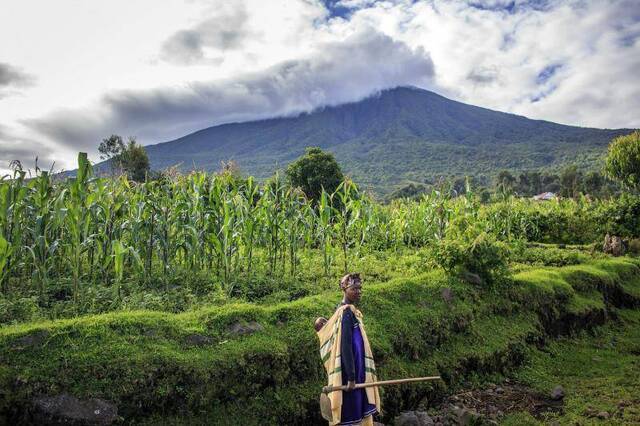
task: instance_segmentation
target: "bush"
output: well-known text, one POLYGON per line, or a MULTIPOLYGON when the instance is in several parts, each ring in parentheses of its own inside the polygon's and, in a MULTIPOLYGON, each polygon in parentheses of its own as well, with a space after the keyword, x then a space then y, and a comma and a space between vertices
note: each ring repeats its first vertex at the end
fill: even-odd
POLYGON ((21 322, 30 321, 38 318, 40 310, 37 300, 37 297, 33 296, 34 297, 22 297, 14 299, 8 299, 0 298, 0 324, 16 323, 21 322))
POLYGON ((471 240, 463 240, 447 239, 436 245, 433 251, 432 258, 436 265, 448 272, 461 272, 466 271, 474 273, 478 275, 486 282, 490 284, 497 281, 506 274, 508 262, 508 250, 506 244, 498 241, 492 236, 483 232, 471 240))
POLYGON ((604 237, 607 233, 625 238, 636 238, 640 237, 640 197, 636 195, 624 194, 621 197, 602 204, 596 213, 593 220, 599 227, 598 231, 601 237, 604 237))

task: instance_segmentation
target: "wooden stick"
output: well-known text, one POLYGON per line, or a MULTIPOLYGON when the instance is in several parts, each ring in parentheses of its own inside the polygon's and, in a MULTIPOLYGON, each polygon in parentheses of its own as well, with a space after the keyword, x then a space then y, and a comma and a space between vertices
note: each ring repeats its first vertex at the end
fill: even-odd
MULTIPOLYGON (((408 383, 415 382, 436 380, 440 380, 442 378, 439 376, 431 376, 429 377, 425 377, 391 380, 356 384, 354 389, 357 389, 375 386, 380 386, 398 384, 408 383)), ((335 391, 340 390, 344 390, 348 389, 348 385, 342 385, 338 386, 326 386, 322 388, 322 392, 326 394, 335 391)))

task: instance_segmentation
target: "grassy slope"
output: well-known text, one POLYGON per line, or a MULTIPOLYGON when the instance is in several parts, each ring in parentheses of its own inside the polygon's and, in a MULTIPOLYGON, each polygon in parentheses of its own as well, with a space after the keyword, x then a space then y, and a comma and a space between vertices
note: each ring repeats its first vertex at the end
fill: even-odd
MULTIPOLYGON (((528 356, 531 361, 514 375, 516 379, 547 395, 557 384, 562 384, 566 392, 564 412, 561 416, 551 415, 545 418, 545 423, 556 421, 561 424, 573 425, 602 424, 640 424, 640 377, 637 372, 640 367, 640 311, 625 309, 618 312, 620 321, 598 329, 593 333, 585 333, 573 338, 567 338, 552 342, 542 350, 532 349, 528 356), (597 413, 606 412, 611 416, 605 421, 597 418, 597 413)), ((503 423, 507 425, 543 425, 527 413, 518 413, 507 417, 503 423)))
MULTIPOLYGON (((317 354, 317 340, 310 325, 315 316, 331 314, 340 295, 330 292, 270 307, 247 304, 236 304, 176 314, 141 311, 108 314, 9 327, 0 330, 0 421, 28 421, 29 400, 35 395, 69 392, 79 397, 100 397, 116 402, 126 422, 155 422, 161 417, 165 422, 223 424, 232 416, 238 424, 265 424, 288 423, 323 424, 318 414, 317 395, 325 379, 317 354), (237 322, 258 321, 265 329, 249 336, 231 336, 229 326, 237 322), (195 333, 208 336, 212 341, 203 347, 188 346, 188 338, 195 333), (29 344, 24 338, 44 332, 42 343, 29 344)), ((435 271, 412 279, 396 279, 367 288, 362 307, 381 379, 440 373, 446 382, 387 388, 383 394, 389 417, 400 410, 414 406, 420 399, 440 393, 487 374, 503 373, 531 357, 530 344, 544 338, 545 330, 564 331, 598 325, 611 314, 604 305, 632 299, 621 288, 637 294, 640 269, 635 261, 614 259, 564 268, 529 269, 516 275, 514 285, 500 292, 481 291, 435 271), (440 296, 442 287, 452 287, 455 299, 449 304, 440 296)))

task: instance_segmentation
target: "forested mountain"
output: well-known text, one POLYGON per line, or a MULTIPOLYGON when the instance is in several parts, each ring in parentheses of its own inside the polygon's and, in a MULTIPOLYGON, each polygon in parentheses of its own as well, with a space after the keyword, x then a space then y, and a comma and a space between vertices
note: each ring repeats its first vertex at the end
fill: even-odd
POLYGON ((482 108, 454 101, 429 91, 411 87, 401 87, 387 90, 358 102, 329 107, 296 116, 214 126, 172 141, 146 146, 153 170, 179 164, 183 171, 194 169, 217 170, 221 161, 234 160, 243 173, 265 178, 303 153, 306 146, 319 146, 334 153, 344 171, 360 184, 382 194, 407 183, 429 183, 441 176, 474 175, 480 183, 487 182, 502 169, 521 170, 547 168, 558 169, 567 164, 576 164, 585 168, 597 168, 601 157, 612 137, 631 132, 627 129, 606 130, 568 126, 482 108))

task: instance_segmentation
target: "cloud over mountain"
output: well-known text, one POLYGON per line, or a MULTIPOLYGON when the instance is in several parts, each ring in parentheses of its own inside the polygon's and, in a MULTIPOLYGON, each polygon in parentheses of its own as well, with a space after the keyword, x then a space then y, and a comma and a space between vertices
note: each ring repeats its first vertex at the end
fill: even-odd
POLYGON ((24 120, 25 124, 42 135, 62 142, 77 149, 91 149, 106 135, 113 133, 138 136, 142 141, 161 141, 216 124, 294 114, 329 105, 334 105, 361 99, 375 91, 401 85, 429 85, 434 72, 433 64, 427 52, 420 48, 414 50, 372 29, 368 29, 352 35, 340 42, 330 42, 320 45, 317 50, 304 59, 286 61, 264 70, 225 80, 194 83, 184 87, 168 87, 149 90, 124 90, 103 96, 101 101, 88 110, 59 110, 43 118, 24 120))
POLYGON ((7 0, 17 12, 22 11, 23 20, 0 17, 0 50, 7 53, 0 64, 0 117, 13 134, 48 146, 58 153, 58 164, 73 166, 77 149, 95 154, 98 141, 113 133, 136 136, 143 144, 168 140, 201 128, 225 122, 286 115, 362 98, 377 91, 398 85, 414 85, 466 103, 571 125, 612 128, 640 127, 640 83, 636 75, 640 65, 640 8, 635 0, 588 1, 584 0, 269 0, 239 0, 213 3, 207 0, 170 0, 160 3, 149 0, 107 2, 79 7, 73 0, 59 0, 55 6, 42 6, 51 19, 29 28, 31 10, 19 0, 7 0), (24 45, 16 47, 7 40, 20 31, 24 45), (25 95, 25 88, 37 78, 38 84, 25 95), (10 63, 24 65, 30 75, 10 63), (24 52, 29 51, 29 62, 25 62, 24 52))

